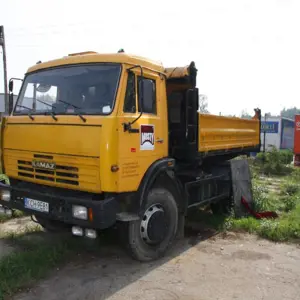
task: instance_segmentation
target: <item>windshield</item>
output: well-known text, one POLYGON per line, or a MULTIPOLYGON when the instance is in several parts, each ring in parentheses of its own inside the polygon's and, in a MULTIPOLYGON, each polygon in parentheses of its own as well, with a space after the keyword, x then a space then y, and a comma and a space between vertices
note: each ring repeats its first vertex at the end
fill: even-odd
POLYGON ((109 114, 112 112, 115 100, 121 69, 120 64, 99 64, 95 65, 83 65, 62 67, 49 70, 41 71, 31 74, 26 77, 19 96, 15 109, 15 114, 46 114, 50 113, 61 114, 109 114))

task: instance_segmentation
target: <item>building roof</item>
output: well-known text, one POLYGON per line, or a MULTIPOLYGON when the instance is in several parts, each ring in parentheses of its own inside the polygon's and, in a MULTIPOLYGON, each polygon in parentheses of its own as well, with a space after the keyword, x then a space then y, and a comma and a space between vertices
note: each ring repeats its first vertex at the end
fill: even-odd
POLYGON ((145 68, 150 69, 157 72, 164 73, 164 69, 162 64, 158 62, 147 59, 139 56, 131 55, 123 53, 105 54, 101 54, 94 52, 88 51, 90 52, 85 52, 70 54, 68 56, 58 59, 52 60, 47 62, 39 63, 29 68, 27 72, 28 73, 48 68, 59 66, 75 64, 84 63, 95 63, 99 62, 110 63, 125 63, 131 65, 139 65, 145 68))
MULTIPOLYGON (((294 122, 294 120, 292 119, 280 116, 267 116, 266 121, 271 121, 284 120, 290 122, 294 122)), ((265 119, 266 118, 262 117, 262 121, 265 121, 265 119)))
POLYGON ((281 117, 281 119, 292 122, 296 121, 294 120, 289 118, 283 117, 281 117))

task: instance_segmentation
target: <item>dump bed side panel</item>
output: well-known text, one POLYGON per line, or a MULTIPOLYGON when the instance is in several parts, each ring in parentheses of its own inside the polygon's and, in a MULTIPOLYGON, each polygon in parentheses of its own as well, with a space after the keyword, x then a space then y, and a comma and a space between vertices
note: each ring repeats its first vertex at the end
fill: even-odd
POLYGON ((233 117, 226 117, 199 113, 198 148, 200 152, 204 153, 218 151, 230 152, 230 150, 250 148, 248 149, 259 147, 260 143, 260 121, 257 119, 244 119, 233 117))

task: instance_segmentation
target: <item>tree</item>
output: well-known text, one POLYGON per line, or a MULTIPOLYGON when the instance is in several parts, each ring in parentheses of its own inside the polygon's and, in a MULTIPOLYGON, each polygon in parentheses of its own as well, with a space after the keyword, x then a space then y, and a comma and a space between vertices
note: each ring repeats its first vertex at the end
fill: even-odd
POLYGON ((207 100, 207 96, 202 94, 200 94, 199 97, 199 111, 202 113, 209 113, 208 108, 207 110, 208 105, 207 100))
POLYGON ((294 119, 296 114, 300 114, 300 110, 299 108, 294 107, 292 108, 287 108, 289 109, 284 108, 280 113, 280 116, 292 119, 294 119))
POLYGON ((246 110, 242 110, 241 117, 241 118, 246 119, 251 119, 252 117, 246 110))

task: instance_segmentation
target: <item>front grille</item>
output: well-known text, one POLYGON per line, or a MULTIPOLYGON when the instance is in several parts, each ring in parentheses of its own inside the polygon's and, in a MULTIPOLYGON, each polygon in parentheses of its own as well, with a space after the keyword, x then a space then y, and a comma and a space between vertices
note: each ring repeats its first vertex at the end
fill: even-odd
POLYGON ((35 183, 39 186, 40 185, 51 186, 52 190, 54 187, 80 191, 92 192, 101 193, 100 178, 100 159, 97 157, 89 157, 63 154, 43 153, 36 153, 29 151, 23 151, 8 149, 4 149, 3 156, 7 176, 11 179, 17 179, 21 181, 35 183))
MULTIPOLYGON (((79 184, 79 178, 78 171, 79 171, 77 167, 62 165, 56 165, 55 170, 50 170, 39 168, 33 168, 31 161, 23 160, 18 160, 17 162, 18 172, 18 176, 23 177, 34 179, 38 179, 44 181, 60 183, 68 184, 78 186, 79 184)), ((34 155, 35 158, 48 159, 53 159, 49 156, 38 155, 40 156, 34 155)))

